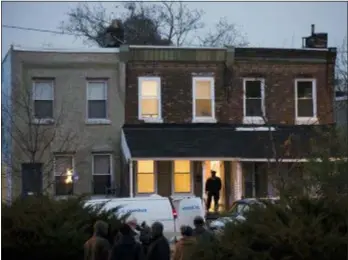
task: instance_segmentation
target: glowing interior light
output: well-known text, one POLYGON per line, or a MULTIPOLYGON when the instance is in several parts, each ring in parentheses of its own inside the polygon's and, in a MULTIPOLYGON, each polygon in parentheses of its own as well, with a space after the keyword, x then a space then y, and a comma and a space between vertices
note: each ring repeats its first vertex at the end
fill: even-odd
POLYGON ((72 180, 73 174, 71 169, 67 169, 65 183, 68 184, 73 182, 73 178, 72 180))

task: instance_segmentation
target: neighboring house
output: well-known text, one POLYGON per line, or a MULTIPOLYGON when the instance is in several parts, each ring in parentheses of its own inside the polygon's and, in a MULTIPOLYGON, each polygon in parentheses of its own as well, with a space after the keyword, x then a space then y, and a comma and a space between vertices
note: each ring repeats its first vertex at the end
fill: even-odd
POLYGON ((336 82, 335 101, 334 99, 335 107, 335 121, 338 127, 344 129, 348 128, 348 83, 346 79, 344 80, 337 80, 336 82))
POLYGON ((118 49, 87 49, 83 50, 45 49, 36 49, 12 47, 1 65, 7 69, 5 74, 3 70, 2 93, 2 116, 5 132, 2 142, 2 156, 7 155, 4 160, 11 166, 7 168, 7 187, 9 187, 8 199, 44 191, 59 196, 88 193, 95 195, 103 195, 118 192, 120 156, 120 133, 124 120, 124 66, 119 62, 118 49))
POLYGON ((122 46, 120 50, 121 60, 127 62, 126 75, 126 96, 125 121, 121 142, 125 165, 122 186, 127 188, 122 191, 124 196, 139 196, 157 193, 164 196, 182 196, 194 194, 203 197, 205 182, 210 175, 210 170, 215 169, 223 182, 221 197, 222 206, 228 207, 231 202, 244 196, 258 196, 275 195, 276 192, 270 180, 269 165, 280 163, 285 173, 292 163, 306 160, 309 155, 309 140, 316 137, 317 130, 334 123, 333 101, 333 80, 336 49, 291 49, 255 48, 184 48, 157 46, 122 46))

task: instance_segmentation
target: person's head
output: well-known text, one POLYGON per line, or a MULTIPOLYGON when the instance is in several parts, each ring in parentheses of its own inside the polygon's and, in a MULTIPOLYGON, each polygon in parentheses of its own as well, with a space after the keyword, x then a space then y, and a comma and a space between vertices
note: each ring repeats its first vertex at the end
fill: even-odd
POLYGON ((196 216, 194 219, 194 226, 197 227, 203 227, 205 222, 204 223, 204 219, 200 216, 196 216))
POLYGON ((132 234, 132 230, 130 226, 127 224, 125 223, 121 225, 120 228, 119 232, 123 235, 121 236, 128 236, 132 234))
POLYGON ((189 226, 187 226, 183 225, 182 227, 181 225, 180 232, 181 230, 181 235, 184 237, 189 237, 193 236, 193 229, 189 226))
POLYGON ((212 177, 216 177, 216 171, 212 170, 211 171, 211 175, 212 177))
POLYGON ((151 232, 153 237, 158 237, 163 235, 163 224, 159 222, 154 222, 151 227, 151 232))
POLYGON ((108 234, 108 229, 109 227, 107 223, 103 221, 99 220, 95 222, 94 227, 94 234, 97 236, 101 236, 106 237, 108 234))

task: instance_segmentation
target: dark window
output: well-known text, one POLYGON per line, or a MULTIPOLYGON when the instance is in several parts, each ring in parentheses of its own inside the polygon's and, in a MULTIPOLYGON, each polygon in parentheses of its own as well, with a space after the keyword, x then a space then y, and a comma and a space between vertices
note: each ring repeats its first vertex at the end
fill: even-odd
POLYGON ((89 81, 88 84, 88 116, 89 119, 106 119, 107 117, 107 86, 106 82, 100 81, 89 81))
POLYGON ((74 193, 73 172, 74 172, 73 165, 73 157, 71 156, 66 156, 60 155, 62 156, 56 156, 55 159, 54 163, 55 163, 54 167, 55 171, 55 193, 57 196, 62 195, 71 195, 74 193))
POLYGON ((111 156, 107 154, 105 155, 93 155, 93 193, 96 194, 106 194, 109 188, 110 190, 111 186, 111 156))
POLYGON ((49 80, 38 80, 34 82, 33 89, 34 112, 34 117, 38 119, 42 119, 53 118, 53 96, 54 98, 53 89, 53 81, 49 80))
POLYGON ((314 115, 314 110, 313 89, 313 82, 311 81, 298 81, 297 84, 297 116, 300 117, 313 117, 314 115))
POLYGON ((261 117, 263 114, 263 105, 262 98, 263 100, 262 91, 262 83, 260 80, 250 81, 252 80, 249 80, 245 81, 245 116, 252 117, 261 117))

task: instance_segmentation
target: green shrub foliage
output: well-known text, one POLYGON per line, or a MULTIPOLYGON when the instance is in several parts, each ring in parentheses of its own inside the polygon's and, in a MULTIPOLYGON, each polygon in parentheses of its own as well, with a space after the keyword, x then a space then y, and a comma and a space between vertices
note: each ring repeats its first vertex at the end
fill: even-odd
POLYGON ((93 233, 93 226, 96 220, 103 220, 110 224, 109 236, 110 242, 117 230, 122 220, 117 214, 118 208, 108 211, 100 211, 100 207, 83 207, 83 198, 73 198, 65 200, 56 200, 46 197, 30 197, 25 199, 19 199, 10 206, 2 205, 2 256, 4 260, 22 259, 39 260, 56 260, 83 259, 83 246, 86 241, 93 233))
POLYGON ((247 215, 247 222, 228 224, 218 242, 213 245, 198 245, 193 259, 212 260, 225 260, 229 259, 238 260, 328 260, 336 259, 339 260, 347 259, 348 240, 347 233, 348 211, 348 202, 347 198, 336 198, 335 200, 321 199, 296 198, 277 205, 269 205, 265 208, 256 208, 247 215))

